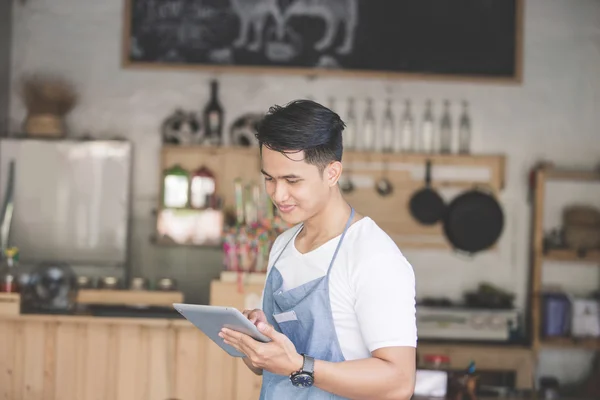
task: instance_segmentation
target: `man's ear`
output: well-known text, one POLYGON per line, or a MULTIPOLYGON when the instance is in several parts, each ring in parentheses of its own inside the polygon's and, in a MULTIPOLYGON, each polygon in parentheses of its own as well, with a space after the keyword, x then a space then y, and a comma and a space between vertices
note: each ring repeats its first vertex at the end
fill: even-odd
POLYGON ((341 176, 342 172, 342 163, 338 161, 334 161, 327 166, 324 172, 325 178, 327 181, 329 186, 331 187, 335 186, 338 182, 341 176))

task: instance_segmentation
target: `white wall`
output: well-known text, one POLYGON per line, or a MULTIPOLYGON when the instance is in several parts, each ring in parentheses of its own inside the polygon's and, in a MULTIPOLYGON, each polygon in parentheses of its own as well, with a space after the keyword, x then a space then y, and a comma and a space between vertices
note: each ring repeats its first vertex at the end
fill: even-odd
MULTIPOLYGON (((310 80, 300 76, 220 74, 222 101, 227 110, 226 124, 245 111, 265 111, 270 105, 309 95, 324 102, 332 95, 340 102, 351 95, 359 99, 369 96, 376 98, 380 108, 388 89, 399 104, 406 98, 412 99, 420 116, 425 98, 433 98, 438 114, 441 99, 469 100, 474 121, 473 152, 505 153, 507 157, 507 185, 503 198, 508 214, 508 225, 497 253, 481 255, 472 260, 464 260, 443 252, 404 251, 415 266, 419 296, 443 295, 459 299, 463 290, 473 288, 483 279, 516 291, 519 305, 524 303, 527 286, 530 215, 527 200, 527 172, 537 159, 544 158, 564 165, 590 167, 600 160, 600 2, 596 0, 528 0, 525 9, 524 82, 519 86, 479 84, 325 78, 310 80)), ((22 73, 48 70, 61 72, 78 85, 83 99, 69 120, 76 134, 90 133, 96 136, 124 135, 135 143, 133 242, 133 271, 152 277, 172 273, 187 282, 183 285, 191 294, 191 301, 207 301, 207 281, 219 273, 220 253, 213 251, 151 247, 148 241, 153 225, 151 208, 156 204, 160 121, 176 107, 199 109, 207 101, 209 73, 161 70, 123 70, 120 65, 123 0, 107 0, 91 2, 71 0, 31 0, 14 4, 13 85, 22 73)), ((571 279, 571 284, 578 288, 586 282, 598 283, 598 270, 590 269, 574 274, 555 270, 559 280, 571 279)), ((561 356, 549 354, 542 371, 579 375, 581 370, 553 362, 561 356)), ((10 114, 16 127, 22 121, 25 111, 16 97, 10 114)), ((557 204, 566 202, 565 190, 557 189, 551 197, 557 204)), ((590 196, 600 205, 600 197, 597 193, 590 196)))
POLYGON ((8 96, 10 83, 10 71, 11 65, 10 61, 11 51, 11 28, 12 2, 8 1, 4 2, 0 2, 0 135, 4 134, 7 128, 10 96, 8 96))

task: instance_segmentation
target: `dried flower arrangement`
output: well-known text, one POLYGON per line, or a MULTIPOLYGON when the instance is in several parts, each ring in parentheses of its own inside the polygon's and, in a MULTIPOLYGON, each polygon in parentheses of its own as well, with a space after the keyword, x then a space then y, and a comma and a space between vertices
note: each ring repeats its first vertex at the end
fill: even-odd
POLYGON ((23 78, 21 86, 21 93, 22 99, 27 110, 27 116, 24 123, 24 128, 26 133, 32 136, 43 136, 60 137, 66 134, 65 122, 64 121, 65 117, 76 105, 78 98, 77 94, 72 84, 61 78, 49 75, 32 75, 23 78))

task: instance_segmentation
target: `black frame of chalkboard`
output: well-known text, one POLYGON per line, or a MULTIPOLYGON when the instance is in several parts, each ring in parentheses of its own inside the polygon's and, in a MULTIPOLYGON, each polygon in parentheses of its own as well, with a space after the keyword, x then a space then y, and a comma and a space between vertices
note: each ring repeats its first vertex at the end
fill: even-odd
POLYGON ((175 63, 171 62, 143 62, 131 60, 129 56, 131 24, 131 12, 132 0, 124 0, 121 58, 123 68, 163 70, 200 71, 218 74, 225 73, 256 74, 303 75, 312 78, 320 76, 325 76, 359 78, 371 78, 395 80, 401 79, 410 80, 441 81, 450 81, 470 83, 481 83, 519 85, 523 82, 523 53, 524 31, 524 0, 516 0, 515 35, 514 73, 511 77, 499 76, 460 75, 429 73, 422 73, 387 71, 376 71, 353 69, 304 68, 296 67, 258 66, 175 63))

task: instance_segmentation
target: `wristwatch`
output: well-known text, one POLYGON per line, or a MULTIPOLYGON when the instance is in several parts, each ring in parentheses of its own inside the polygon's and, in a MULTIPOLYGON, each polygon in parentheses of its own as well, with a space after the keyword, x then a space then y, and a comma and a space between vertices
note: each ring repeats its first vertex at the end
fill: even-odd
POLYGON ((293 385, 300 388, 304 388, 311 387, 314 382, 314 358, 306 355, 302 354, 304 360, 302 369, 298 371, 294 372, 290 375, 290 380, 293 385))

